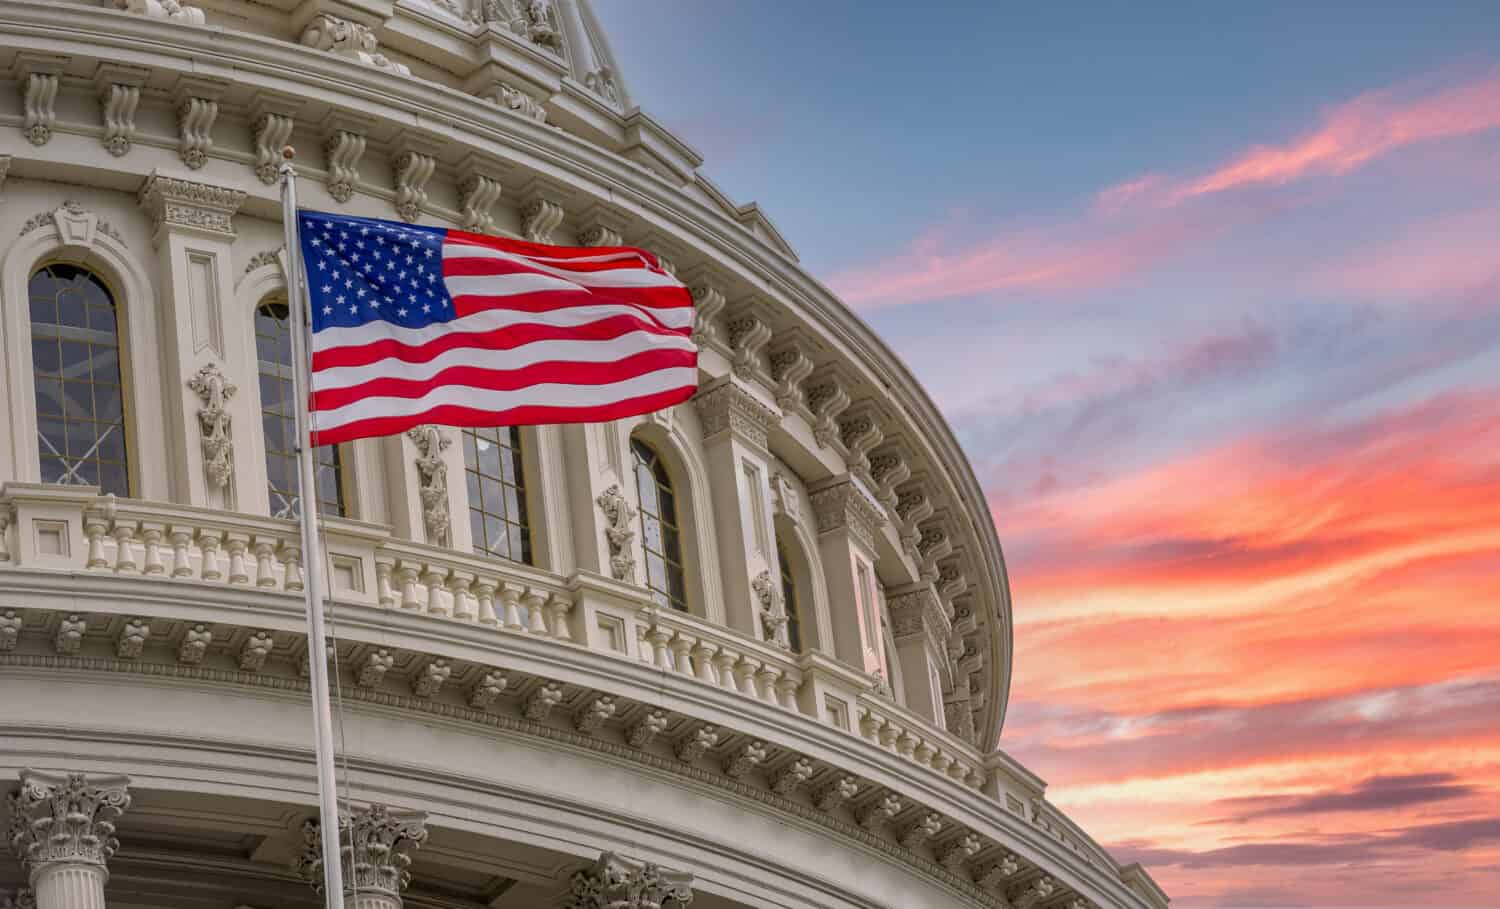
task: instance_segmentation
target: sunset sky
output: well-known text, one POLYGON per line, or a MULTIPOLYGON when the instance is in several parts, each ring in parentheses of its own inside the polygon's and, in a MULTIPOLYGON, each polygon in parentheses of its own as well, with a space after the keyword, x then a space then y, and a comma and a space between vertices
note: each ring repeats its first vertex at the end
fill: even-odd
POLYGON ((735 0, 597 0, 636 100, 705 154, 704 171, 738 201, 758 200, 814 272, 861 314, 914 369, 955 428, 986 490, 1012 578, 1016 651, 1011 703, 1001 745, 1049 781, 1048 795, 1123 861, 1142 861, 1181 907, 1500 907, 1500 10, 1492 3, 1396 4, 1030 4, 735 0))

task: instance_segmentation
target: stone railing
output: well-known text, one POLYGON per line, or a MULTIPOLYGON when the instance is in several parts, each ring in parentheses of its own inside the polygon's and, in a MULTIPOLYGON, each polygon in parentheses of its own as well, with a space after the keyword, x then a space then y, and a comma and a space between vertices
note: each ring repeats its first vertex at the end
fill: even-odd
MULTIPOLYGON (((932 772, 976 789, 984 785, 983 756, 973 747, 874 691, 870 678, 819 654, 796 654, 689 614, 657 606, 642 588, 592 576, 564 580, 528 566, 398 539, 382 526, 334 518, 325 523, 329 587, 334 603, 404 611, 577 645, 622 656, 839 727, 932 772)), ((301 593, 306 572, 297 524, 286 520, 97 495, 91 487, 9 483, 0 492, 0 564, 225 585, 269 592, 301 593)))

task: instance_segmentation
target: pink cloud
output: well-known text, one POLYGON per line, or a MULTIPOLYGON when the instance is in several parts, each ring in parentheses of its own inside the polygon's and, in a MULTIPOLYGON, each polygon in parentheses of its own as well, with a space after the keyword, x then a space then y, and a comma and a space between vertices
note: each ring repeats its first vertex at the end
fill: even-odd
POLYGON ((1174 181, 1153 174, 1101 191, 1097 201, 1102 209, 1118 208, 1124 202, 1147 199, 1171 206, 1197 197, 1258 185, 1281 185, 1312 176, 1334 176, 1348 173, 1380 157, 1410 145, 1462 137, 1500 127, 1500 67, 1481 78, 1414 98, 1403 98, 1396 89, 1367 93, 1326 111, 1319 128, 1287 144, 1256 146, 1201 177, 1174 181))

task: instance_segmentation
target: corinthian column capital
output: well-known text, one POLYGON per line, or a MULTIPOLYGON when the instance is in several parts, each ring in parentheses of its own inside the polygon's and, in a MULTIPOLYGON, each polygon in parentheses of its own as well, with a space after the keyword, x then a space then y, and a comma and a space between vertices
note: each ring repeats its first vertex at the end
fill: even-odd
MULTIPOLYGON (((339 822, 343 875, 346 891, 358 891, 358 903, 348 903, 355 909, 400 909, 401 894, 410 881, 409 867, 411 859, 408 853, 420 847, 427 840, 426 813, 392 810, 381 804, 373 804, 368 807, 341 814, 339 822)), ((313 819, 304 824, 305 849, 294 866, 315 888, 321 891, 324 878, 319 824, 313 819)))
POLYGON ((21 772, 21 789, 7 799, 12 819, 8 837, 11 850, 24 864, 33 877, 42 866, 59 863, 89 864, 102 867, 118 847, 114 823, 130 805, 127 777, 116 775, 55 774, 27 769, 21 772))
POLYGON ((693 901, 691 873, 665 870, 654 864, 635 862, 610 853, 604 853, 593 866, 574 875, 571 888, 572 892, 571 909, 686 909, 693 901))

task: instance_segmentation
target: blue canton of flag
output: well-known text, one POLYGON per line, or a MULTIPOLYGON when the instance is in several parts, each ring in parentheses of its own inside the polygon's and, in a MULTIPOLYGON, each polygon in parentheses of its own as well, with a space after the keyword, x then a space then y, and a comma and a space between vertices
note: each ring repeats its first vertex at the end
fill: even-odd
POLYGON ((314 332, 333 327, 352 327, 379 320, 412 329, 454 319, 454 307, 442 277, 442 247, 445 230, 378 220, 303 211, 299 215, 301 245, 305 263, 314 332))

